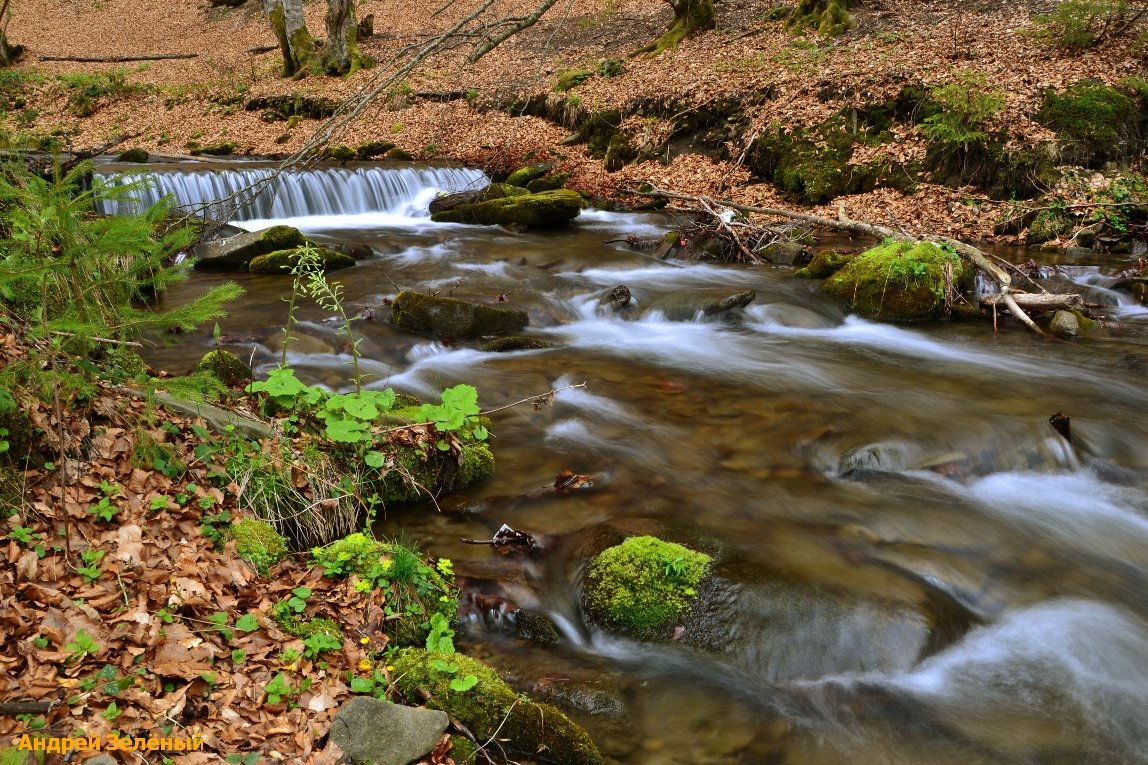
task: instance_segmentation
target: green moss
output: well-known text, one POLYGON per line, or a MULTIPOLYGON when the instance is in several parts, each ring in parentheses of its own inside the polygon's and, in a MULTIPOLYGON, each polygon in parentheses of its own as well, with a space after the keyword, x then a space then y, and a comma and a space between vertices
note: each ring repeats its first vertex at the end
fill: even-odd
MULTIPOLYGON (((298 262, 299 248, 293 248, 274 251, 264 255, 257 256, 250 261, 248 268, 251 273, 260 274, 276 274, 289 273, 298 262)), ((355 265, 355 259, 350 256, 325 247, 317 247, 323 271, 331 271, 349 267, 355 265)))
POLYGON ((424 501, 427 497, 427 491, 433 492, 435 496, 461 489, 489 477, 494 471, 495 463, 493 454, 486 442, 463 440, 461 458, 433 449, 424 450, 413 446, 396 446, 391 453, 397 469, 388 472, 380 482, 380 495, 385 502, 397 504, 424 501))
POLYGON ((252 371, 249 366, 232 353, 222 349, 216 349, 205 354, 195 367, 195 371, 208 372, 226 384, 253 380, 252 371))
POLYGON ((457 765, 471 765, 476 762, 477 748, 473 742, 461 735, 451 735, 452 748, 449 753, 451 757, 457 765))
POLYGON ((581 84, 586 80, 595 76, 594 70, 580 69, 572 69, 560 73, 553 88, 554 92, 563 92, 571 90, 581 84))
POLYGON ((390 160, 403 161, 413 161, 416 157, 409 152, 399 147, 396 147, 387 152, 386 158, 390 160))
POLYGON ((358 144, 355 148, 355 157, 361 160, 370 159, 375 157, 384 155, 395 147, 395 143, 384 141, 372 141, 358 144))
POLYGON ((851 28, 854 22, 847 10, 850 0, 799 0, 791 18, 790 24, 794 26, 803 26, 816 29, 818 33, 824 36, 836 36, 851 28))
POLYGON ((237 554, 242 558, 251 562, 261 575, 266 575, 271 567, 278 563, 287 553, 287 545, 282 536, 267 522, 255 519, 245 518, 233 523, 230 530, 235 541, 237 554))
POLYGON ((492 200, 475 204, 466 204, 432 215, 432 220, 439 222, 471 223, 483 225, 502 225, 515 224, 531 228, 546 228, 564 225, 580 213, 582 206, 582 197, 576 192, 564 189, 559 190, 492 200))
POLYGON ((205 146, 189 147, 190 153, 193 156, 207 155, 218 156, 229 156, 235 153, 237 146, 236 142, 224 141, 205 146))
POLYGON ((357 151, 345 145, 326 146, 320 154, 320 158, 325 160, 332 161, 344 162, 353 160, 357 158, 357 151))
POLYGON ((583 601, 590 616, 608 627, 637 636, 653 636, 663 633, 687 613, 696 598, 696 589, 709 570, 712 558, 678 544, 666 542, 650 536, 631 537, 619 545, 606 549, 592 559, 587 570, 583 601))
POLYGON ((625 166, 638 158, 638 150, 625 132, 619 130, 613 133, 608 143, 604 159, 607 172, 617 172, 625 166))
POLYGON ((140 148, 132 148, 122 153, 116 157, 116 161, 120 162, 139 163, 147 163, 151 155, 144 149, 140 148))
POLYGON ((299 619, 296 615, 286 612, 277 615, 276 620, 282 630, 294 637, 305 640, 316 634, 324 634, 342 641, 344 636, 341 626, 330 618, 320 617, 309 619, 299 619))
POLYGON ((919 321, 940 318, 944 313, 945 265, 951 263, 955 288, 969 287, 973 276, 971 268, 953 252, 946 251, 931 243, 886 242, 859 255, 822 284, 822 290, 866 318, 898 322, 919 321))
POLYGON ((308 242, 305 236, 296 228, 284 225, 276 225, 262 231, 259 238, 259 242, 268 245, 270 249, 278 250, 302 246, 308 242))
POLYGON ((689 35, 696 31, 712 28, 715 23, 715 9, 713 0, 692 0, 687 3, 678 3, 675 7, 675 15, 668 29, 654 42, 631 53, 631 57, 643 54, 656 55, 666 50, 674 48, 689 35))
POLYGON ((1071 232, 1073 225, 1072 221, 1065 212, 1055 209, 1043 210, 1037 214, 1028 228, 1028 234, 1027 241, 1033 244, 1040 243, 1056 239, 1061 235, 1071 232))
POLYGON ((541 177, 550 171, 553 167, 551 163, 538 163, 517 169, 505 179, 505 184, 509 186, 520 187, 525 187, 529 182, 541 177))
POLYGON ((557 709, 547 704, 537 703, 515 693, 492 668, 479 661, 461 654, 441 655, 414 648, 408 648, 397 651, 392 659, 396 688, 408 699, 421 700, 420 690, 429 694, 426 707, 444 711, 461 722, 482 742, 497 735, 500 742, 508 751, 528 757, 533 756, 561 765, 597 765, 603 762, 602 757, 586 732, 557 709), (478 682, 471 690, 460 692, 450 688, 451 678, 474 675, 478 682), (439 672, 429 664, 432 659, 444 660, 458 668, 454 673, 439 672))
POLYGON ((571 175, 569 172, 556 173, 556 174, 539 178, 529 181, 526 185, 526 189, 532 193, 536 193, 555 190, 563 188, 571 175))
POLYGON ((832 275, 842 268, 852 259, 853 255, 840 254, 831 250, 825 250, 817 254, 808 265, 796 271, 794 275, 799 278, 818 279, 823 279, 832 275))
POLYGON ((1065 146, 1066 159, 1081 164, 1092 165, 1121 157, 1121 142, 1136 133, 1140 111, 1138 103, 1119 89, 1096 82, 1079 81, 1061 93, 1051 90, 1045 91, 1037 118, 1038 122, 1055 131, 1065 146))

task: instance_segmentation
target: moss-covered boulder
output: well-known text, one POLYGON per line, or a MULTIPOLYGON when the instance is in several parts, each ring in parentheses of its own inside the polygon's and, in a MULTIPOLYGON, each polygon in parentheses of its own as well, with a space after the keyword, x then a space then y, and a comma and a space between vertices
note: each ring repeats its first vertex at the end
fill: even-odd
POLYGON ((320 152, 320 158, 328 161, 345 162, 353 160, 357 158, 357 154, 356 150, 344 145, 329 145, 320 152))
POLYGON ((230 531, 236 543, 236 552, 242 558, 249 561, 261 575, 266 575, 271 567, 278 563, 287 554, 288 550, 285 540, 269 523, 257 519, 245 518, 232 524, 230 531))
POLYGON ((928 242, 886 242, 857 256, 822 284, 822 290, 856 313, 867 318, 895 322, 910 322, 937 319, 943 315, 945 306, 945 267, 952 267, 953 285, 958 289, 970 287, 974 272, 957 254, 928 242))
POLYGON ((521 310, 488 306, 458 299, 424 295, 415 292, 403 291, 393 300, 391 319, 395 326, 412 332, 427 333, 440 338, 465 338, 512 333, 522 330, 529 322, 528 314, 521 310))
POLYGON ((388 151, 386 155, 386 159, 396 161, 412 161, 416 159, 414 155, 406 150, 396 146, 388 151))
POLYGON ((584 578, 582 604, 591 620, 607 628, 642 638, 665 638, 687 615, 696 599, 698 586, 709 572, 711 561, 709 556, 675 543, 665 542, 650 535, 630 538, 601 552, 591 560, 584 578))
POLYGON ((841 254, 831 250, 826 250, 815 255, 808 265, 795 271, 794 275, 799 278, 816 279, 823 279, 831 276, 845 266, 854 257, 851 255, 841 254))
POLYGON ((555 190, 563 188, 571 176, 570 172, 563 172, 555 174, 533 179, 526 184, 526 189, 532 193, 536 193, 555 190))
POLYGON ((494 456, 487 442, 464 438, 459 453, 444 452, 434 448, 421 448, 414 446, 400 446, 389 449, 389 468, 378 482, 378 494, 388 505, 426 501, 429 491, 436 497, 452 491, 456 491, 483 480, 493 474, 495 466, 494 456))
POLYGON ((549 349, 557 346, 554 342, 538 337, 516 335, 498 338, 486 342, 480 345, 480 350, 487 352, 511 352, 516 351, 549 349))
POLYGON ((577 216, 582 208, 582 198, 577 192, 565 189, 510 197, 472 204, 462 204, 453 209, 432 215, 432 221, 488 225, 515 225, 530 229, 552 228, 564 225, 577 216))
POLYGON ((382 141, 371 141, 358 144, 355 148, 356 159, 365 160, 385 155, 395 147, 394 142, 382 141))
POLYGON ((234 354, 224 349, 215 349, 205 354, 197 364, 195 370, 209 373, 226 384, 231 384, 250 381, 254 378, 251 368, 234 354))
POLYGON ((203 242, 197 245, 194 251, 196 259, 195 268, 201 270, 236 271, 245 269, 254 258, 273 252, 301 247, 310 241, 296 228, 284 225, 278 225, 254 232, 246 232, 229 237, 203 242))
POLYGON ((552 163, 537 163, 519 169, 511 173, 506 179, 505 183, 512 186, 525 187, 528 183, 549 173, 553 168, 552 163))
POLYGON ((492 200, 525 195, 529 193, 526 189, 507 184, 493 183, 482 189, 465 191, 437 196, 429 205, 429 210, 432 215, 453 209, 463 204, 475 204, 492 200))
MULTIPOLYGON (((253 274, 280 274, 289 273, 298 264, 301 248, 292 248, 272 252, 252 258, 247 269, 253 274)), ((349 267, 355 265, 355 259, 351 256, 326 247, 316 247, 322 271, 331 271, 349 267)))
POLYGON ((426 707, 443 711, 461 722, 481 741, 496 737, 508 752, 562 765, 597 765, 603 762, 602 756, 586 732, 563 713, 549 704, 537 703, 514 692, 492 668, 475 659, 459 654, 433 654, 421 649, 407 648, 397 651, 392 660, 396 689, 407 698, 420 701, 426 693, 426 707), (478 681, 466 691, 451 688, 451 679, 472 677, 478 681), (454 671, 442 669, 444 665, 454 671))
POLYGON ((1107 161, 1122 159, 1140 152, 1138 140, 1142 109, 1138 101, 1120 89, 1095 81, 1079 81, 1060 93, 1049 89, 1044 93, 1037 121, 1055 131, 1060 139, 1062 161, 1067 164, 1077 164, 1095 168, 1107 161))
POLYGON ((148 152, 144 149, 136 147, 123 152, 116 157, 116 161, 130 163, 145 163, 149 161, 150 156, 148 152))

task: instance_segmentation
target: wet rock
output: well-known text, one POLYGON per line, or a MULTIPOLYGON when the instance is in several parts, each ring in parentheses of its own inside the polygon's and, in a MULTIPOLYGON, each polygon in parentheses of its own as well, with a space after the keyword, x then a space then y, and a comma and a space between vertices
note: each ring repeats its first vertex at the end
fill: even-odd
POLYGON ((512 186, 525 187, 528 183, 545 175, 551 171, 554 166, 550 163, 539 163, 521 168, 511 173, 506 179, 505 183, 512 186))
POLYGON ((1072 312, 1060 310, 1055 312, 1049 325, 1049 330, 1054 336, 1066 339, 1071 339, 1077 337, 1081 332, 1080 325, 1076 315, 1072 312))
POLYGON ((479 349, 485 352, 511 352, 515 351, 548 349, 556 347, 555 343, 541 338, 526 336, 508 336, 489 341, 482 344, 479 349))
POLYGON ((397 161, 413 161, 416 157, 409 152, 399 147, 395 147, 388 151, 385 159, 397 161))
POLYGON ((420 759, 434 748, 449 724, 449 717, 445 712, 422 708, 410 707, 362 696, 351 699, 342 706, 333 718, 329 731, 329 740, 340 747, 353 762, 371 762, 377 765, 406 765, 420 759))
POLYGON ((320 159, 328 161, 333 161, 341 163, 354 160, 357 156, 355 150, 345 145, 328 145, 319 154, 320 159))
POLYGON ((657 299, 651 302, 646 310, 661 312, 669 321, 691 321, 699 314, 709 317, 743 308, 756 299, 756 292, 752 290, 736 291, 724 288, 700 288, 689 292, 677 293, 657 299))
POLYGON ((395 326, 412 332, 427 333, 440 338, 467 338, 516 332, 528 325, 530 319, 525 312, 517 309, 499 308, 457 299, 423 295, 405 290, 399 294, 392 303, 392 322, 395 326))
POLYGON ((571 175, 568 171, 552 175, 534 179, 526 184, 526 189, 533 193, 555 190, 563 188, 571 175))
POLYGON ((539 645, 553 645, 559 642, 560 636, 553 622, 543 614, 525 609, 518 609, 514 614, 513 619, 517 636, 539 645))
POLYGON ((893 442, 882 442, 856 447, 849 450, 842 456, 839 465, 839 474, 844 477, 855 479, 863 479, 873 474, 892 473, 908 470, 911 460, 909 448, 904 444, 893 442))
POLYGON ((951 266, 954 286, 959 290, 972 286, 973 269, 955 254, 930 243, 889 242, 867 250, 823 282, 822 290, 859 315, 870 319, 897 322, 923 321, 940 318, 944 312, 945 266, 951 266))
POLYGON ((619 285, 603 293, 599 298, 597 304, 597 310, 601 312, 617 312, 632 308, 634 305, 630 289, 625 285, 619 285))
POLYGON ((195 367, 196 371, 207 372, 226 384, 245 382, 253 379, 252 371, 249 366, 228 350, 216 349, 204 355, 195 367))
POLYGON ((796 271, 793 275, 799 278, 818 279, 825 279, 832 275, 849 263, 853 256, 845 254, 840 254, 830 250, 825 250, 815 255, 808 265, 796 271))
MULTIPOLYGON (((278 250, 253 258, 248 265, 248 270, 254 274, 282 274, 289 273, 298 263, 301 251, 300 247, 290 249, 278 250)), ((317 247, 316 251, 319 258, 319 263, 323 271, 331 271, 349 267, 355 265, 355 258, 326 247, 317 247)))
POLYGON ((194 267, 199 270, 236 271, 245 269, 254 258, 277 251, 291 249, 302 246, 310 241, 299 230, 289 226, 279 225, 259 231, 242 233, 231 237, 202 242, 194 248, 193 254, 197 259, 194 267))
POLYGON ((145 149, 139 148, 132 148, 122 153, 116 157, 116 161, 120 162, 137 163, 145 163, 149 161, 150 155, 145 149))
POLYGON ((626 709, 617 688, 608 680, 572 679, 536 684, 539 696, 545 700, 575 714, 614 717, 625 715, 626 709))
POLYGON ((452 209, 431 215, 433 221, 489 225, 517 225, 527 229, 550 228, 564 225, 577 216, 582 208, 582 198, 577 192, 565 189, 508 197, 470 204, 462 204, 452 209))
POLYGON ((525 195, 530 192, 518 187, 506 184, 490 184, 483 189, 464 191, 452 194, 446 194, 436 197, 429 205, 429 212, 433 215, 453 209, 463 204, 475 204, 492 200, 525 195))
POLYGON ((370 246, 359 243, 335 243, 328 246, 330 249, 350 257, 357 261, 369 258, 374 255, 374 251, 370 246))
POLYGON ((1045 278, 1037 279, 1036 282, 1049 292, 1055 294, 1079 294, 1088 303, 1111 307, 1120 304, 1117 296, 1108 290, 1098 289, 1089 285, 1076 282, 1061 274, 1053 274, 1045 278))
POLYGON ((373 141, 358 144, 355 148, 356 158, 362 160, 373 159, 373 158, 384 155, 395 147, 394 143, 386 141, 373 141))
POLYGON ((795 265, 808 262, 810 257, 804 246, 796 242, 786 242, 774 242, 759 250, 757 254, 766 261, 780 265, 795 265))

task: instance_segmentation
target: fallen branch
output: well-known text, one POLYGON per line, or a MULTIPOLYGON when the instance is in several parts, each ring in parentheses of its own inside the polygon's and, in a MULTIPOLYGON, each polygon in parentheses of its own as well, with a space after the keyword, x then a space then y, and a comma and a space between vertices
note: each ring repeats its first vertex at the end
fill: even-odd
MULTIPOLYGON (((1078 294, 1048 294, 1012 293, 1011 297, 1021 309, 1040 310, 1079 310, 1085 307, 1084 299, 1078 294)), ((998 305, 1001 301, 1002 295, 990 295, 982 298, 980 302, 984 306, 988 307, 998 305)))
POLYGON ((50 710, 53 706, 53 702, 39 701, 28 701, 26 702, 6 702, 0 703, 0 716, 13 716, 27 714, 41 714, 50 710))
MULTIPOLYGON (((814 226, 877 238, 916 243, 917 238, 889 227, 852 220, 845 215, 844 207, 840 206, 837 220, 782 209, 742 205, 730 200, 706 198, 661 190, 651 186, 648 190, 626 190, 626 193, 653 198, 663 198, 690 202, 705 207, 707 202, 747 213, 766 215, 800 221, 814 226)), ((998 285, 998 296, 1012 314, 1034 332, 1042 336, 1046 335, 1019 306, 1010 291, 1011 278, 1006 271, 990 261, 986 255, 978 249, 958 240, 939 236, 934 241, 947 245, 993 280, 998 285)))
POLYGON ((121 63, 143 61, 189 59, 198 57, 199 53, 184 53, 180 54, 148 54, 113 56, 88 56, 44 55, 39 56, 39 61, 56 61, 90 63, 121 63))

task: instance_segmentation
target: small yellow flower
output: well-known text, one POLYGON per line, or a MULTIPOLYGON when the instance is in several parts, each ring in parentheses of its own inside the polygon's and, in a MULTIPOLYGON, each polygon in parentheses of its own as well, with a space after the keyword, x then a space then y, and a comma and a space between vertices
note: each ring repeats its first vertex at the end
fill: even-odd
POLYGON ((370 639, 368 636, 364 636, 360 639, 360 643, 363 645, 367 645, 370 643, 370 639))
POLYGON ((387 672, 393 672, 394 670, 394 666, 392 665, 387 665, 385 668, 387 672))
POLYGON ((373 667, 373 662, 368 659, 361 659, 358 664, 358 670, 365 672, 370 671, 373 667))

